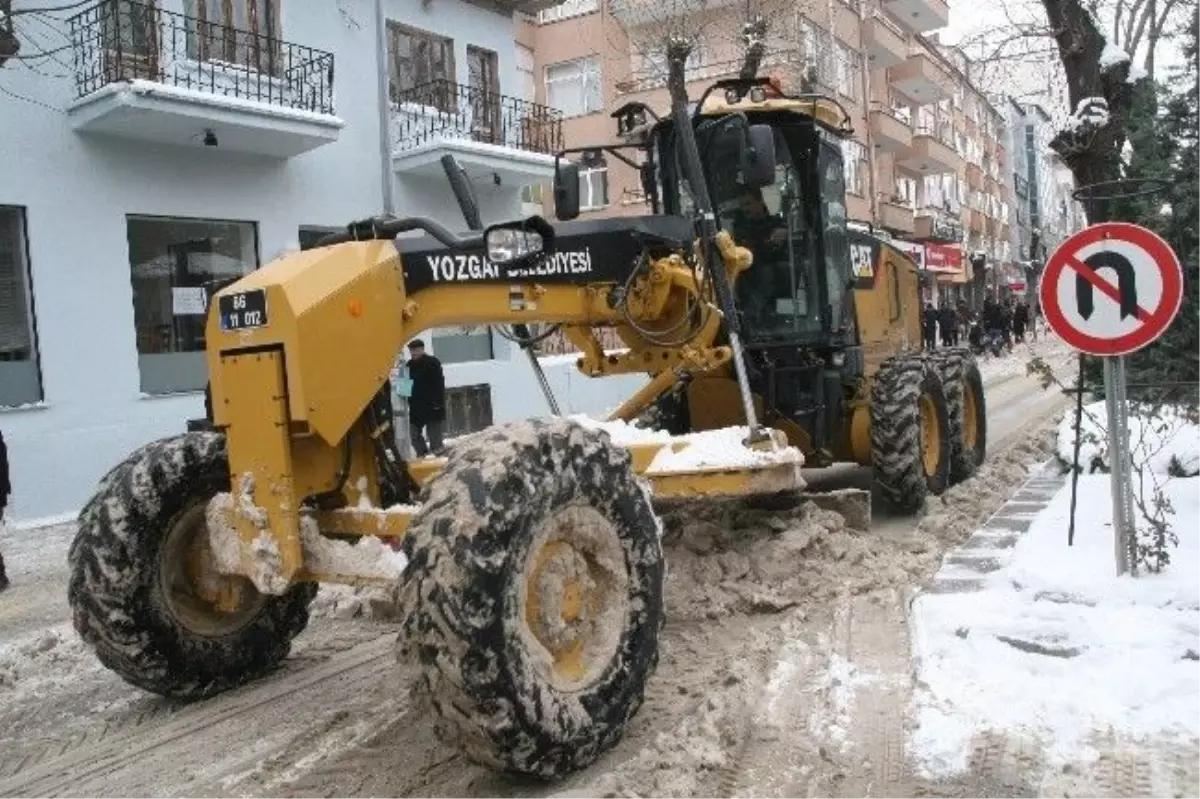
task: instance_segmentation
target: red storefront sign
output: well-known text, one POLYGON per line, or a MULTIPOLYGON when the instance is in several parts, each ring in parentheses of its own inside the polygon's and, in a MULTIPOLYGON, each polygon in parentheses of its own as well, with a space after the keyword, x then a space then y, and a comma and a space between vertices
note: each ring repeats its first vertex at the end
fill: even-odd
POLYGON ((962 271, 963 267, 962 250, 957 246, 926 242, 925 247, 925 267, 928 271, 957 273, 962 271))

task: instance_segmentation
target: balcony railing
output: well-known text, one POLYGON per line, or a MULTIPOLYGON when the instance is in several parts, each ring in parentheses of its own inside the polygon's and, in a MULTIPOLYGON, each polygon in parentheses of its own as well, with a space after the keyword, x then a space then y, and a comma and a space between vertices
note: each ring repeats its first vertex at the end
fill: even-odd
POLYGON ((134 80, 143 80, 201 92, 324 114, 333 114, 334 55, 318 49, 286 42, 272 36, 205 21, 132 0, 102 0, 69 19, 77 96, 82 98, 110 84, 134 80))
MULTIPOLYGON (((685 74, 687 83, 699 81, 712 81, 737 75, 743 64, 743 59, 739 58, 688 65, 685 74)), ((618 82, 615 87, 618 94, 625 94, 651 90, 665 87, 667 80, 666 67, 652 67, 643 69, 634 70, 629 80, 618 82)), ((788 49, 782 50, 769 50, 765 55, 760 65, 760 74, 766 74, 762 70, 783 65, 795 65, 801 70, 804 62, 802 49, 788 49)))
POLYGON ((553 154, 563 148, 562 114, 560 110, 504 95, 494 91, 438 80, 396 93, 393 98, 393 143, 395 151, 409 150, 441 138, 461 139, 542 154, 553 154))

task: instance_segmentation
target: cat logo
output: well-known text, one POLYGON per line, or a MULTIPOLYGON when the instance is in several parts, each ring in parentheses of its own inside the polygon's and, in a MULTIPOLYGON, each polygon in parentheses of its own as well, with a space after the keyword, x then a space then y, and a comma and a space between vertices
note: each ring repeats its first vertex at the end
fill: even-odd
POLYGON ((874 278, 873 247, 869 244, 850 244, 850 259, 854 274, 858 278, 874 278))

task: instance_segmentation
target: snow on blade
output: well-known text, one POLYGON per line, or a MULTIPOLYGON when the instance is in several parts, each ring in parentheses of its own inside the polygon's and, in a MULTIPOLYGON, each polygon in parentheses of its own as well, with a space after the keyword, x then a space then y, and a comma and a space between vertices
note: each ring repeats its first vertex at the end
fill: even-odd
POLYGON ((732 427, 677 436, 672 436, 666 432, 639 428, 623 421, 599 421, 583 415, 570 417, 587 428, 606 431, 616 445, 623 446, 647 443, 673 444, 677 447, 666 446, 657 454, 647 470, 647 474, 659 474, 672 472, 756 468, 782 464, 803 464, 803 458, 799 450, 793 447, 776 450, 757 450, 749 448, 743 443, 749 435, 749 428, 745 426, 732 427))

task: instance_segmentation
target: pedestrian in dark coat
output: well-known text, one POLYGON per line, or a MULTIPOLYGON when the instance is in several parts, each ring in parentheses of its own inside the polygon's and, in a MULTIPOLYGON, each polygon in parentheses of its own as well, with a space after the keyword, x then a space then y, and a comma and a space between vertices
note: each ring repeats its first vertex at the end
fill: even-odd
MULTIPOLYGON (((3 523, 8 500, 11 493, 11 485, 9 475, 9 465, 6 445, 1 431, 0 433, 0 526, 3 523)), ((9 581, 7 577, 2 553, 0 553, 0 592, 9 586, 9 581)))
POLYGON ((410 435, 417 457, 424 457, 431 452, 436 455, 441 454, 444 447, 443 436, 445 417, 445 383, 442 365, 436 357, 425 353, 423 340, 415 339, 409 344, 410 360, 408 366, 409 375, 413 382, 409 405, 410 435))
POLYGON ((957 346, 959 333, 957 315, 953 307, 949 304, 944 304, 939 311, 938 321, 943 345, 948 347, 957 346))
POLYGON ((926 303, 923 318, 923 336, 926 350, 934 350, 937 346, 937 328, 939 315, 937 310, 933 307, 932 303, 926 303))
POLYGON ((1013 313, 1013 331, 1015 339, 1018 343, 1023 343, 1029 319, 1028 308, 1024 302, 1018 302, 1013 313))

